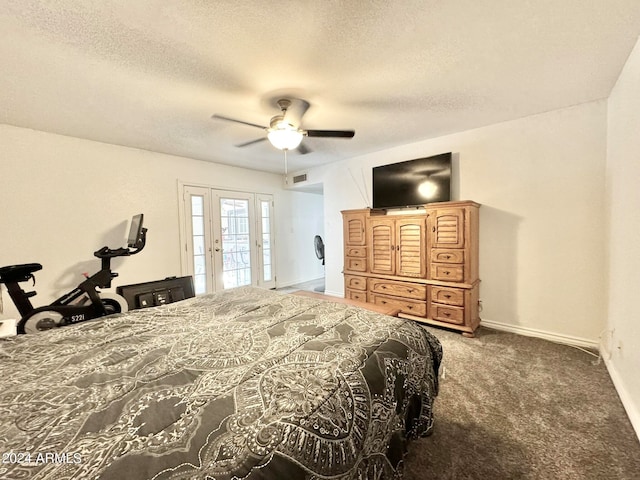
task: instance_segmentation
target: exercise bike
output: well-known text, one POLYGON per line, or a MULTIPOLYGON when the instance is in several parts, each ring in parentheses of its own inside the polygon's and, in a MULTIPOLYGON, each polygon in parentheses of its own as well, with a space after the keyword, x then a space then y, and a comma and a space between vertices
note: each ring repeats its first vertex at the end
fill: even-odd
POLYGON ((8 292, 21 316, 17 326, 17 334, 32 333, 81 322, 116 313, 126 312, 128 308, 127 302, 122 296, 107 292, 100 292, 98 288, 110 288, 112 279, 119 275, 111 270, 111 258, 134 255, 140 252, 145 246, 147 229, 143 227, 143 213, 133 216, 126 248, 111 249, 106 246, 95 252, 94 256, 101 259, 101 270, 87 278, 74 289, 56 300, 49 305, 36 308, 31 304, 30 298, 36 295, 37 291, 25 292, 18 284, 32 279, 35 286, 35 278, 33 273, 42 269, 42 264, 34 263, 0 267, 0 284, 6 284, 8 292))

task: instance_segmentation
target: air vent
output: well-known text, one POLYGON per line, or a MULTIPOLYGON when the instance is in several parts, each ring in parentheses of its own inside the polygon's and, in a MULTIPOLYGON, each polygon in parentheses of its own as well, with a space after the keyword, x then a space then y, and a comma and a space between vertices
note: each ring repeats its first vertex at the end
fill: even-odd
POLYGON ((293 183, 295 184, 299 183, 304 182, 307 180, 307 173, 299 175, 293 177, 293 183))

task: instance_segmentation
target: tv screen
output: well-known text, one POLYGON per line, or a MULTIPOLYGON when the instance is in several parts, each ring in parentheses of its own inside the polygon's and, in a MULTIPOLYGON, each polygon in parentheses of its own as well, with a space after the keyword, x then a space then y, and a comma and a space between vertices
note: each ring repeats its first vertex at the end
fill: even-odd
POLYGON ((450 201, 451 165, 451 152, 430 157, 411 160, 377 167, 373 167, 373 208, 398 208, 416 206, 428 203, 450 201))

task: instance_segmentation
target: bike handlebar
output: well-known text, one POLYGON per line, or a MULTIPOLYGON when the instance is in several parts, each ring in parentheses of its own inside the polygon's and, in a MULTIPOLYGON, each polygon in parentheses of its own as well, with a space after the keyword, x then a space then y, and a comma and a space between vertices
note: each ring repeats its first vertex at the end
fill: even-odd
POLYGON ((98 250, 99 251, 94 252, 94 256, 101 258, 110 258, 122 256, 128 256, 131 252, 126 248, 111 249, 106 246, 98 250))
POLYGON ((144 247, 146 243, 146 233, 147 229, 143 227, 142 232, 140 246, 136 246, 136 248, 132 249, 123 247, 115 249, 110 249, 109 247, 105 246, 98 250, 94 252, 94 256, 103 259, 108 258, 112 258, 122 256, 129 256, 140 252, 144 247))

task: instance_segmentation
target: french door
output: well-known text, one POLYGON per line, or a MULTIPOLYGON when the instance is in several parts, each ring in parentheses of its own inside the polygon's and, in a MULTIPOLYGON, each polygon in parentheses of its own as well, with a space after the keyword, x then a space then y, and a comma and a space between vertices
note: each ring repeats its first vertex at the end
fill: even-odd
POLYGON ((183 221, 185 236, 183 258, 183 269, 187 275, 193 275, 196 294, 207 293, 241 286, 250 285, 275 288, 273 218, 273 199, 271 195, 221 190, 206 187, 183 186, 183 221))

